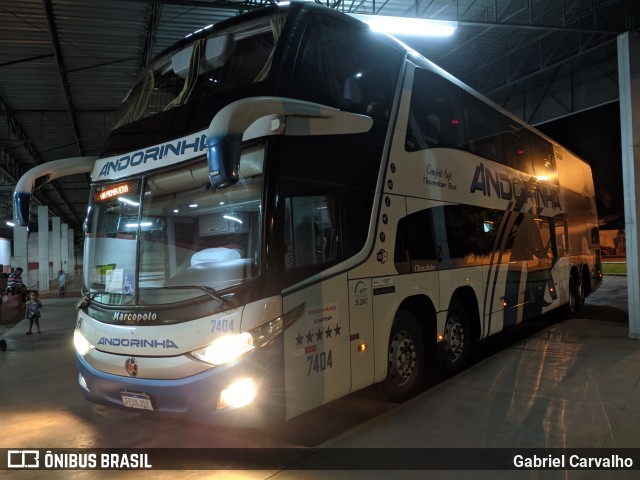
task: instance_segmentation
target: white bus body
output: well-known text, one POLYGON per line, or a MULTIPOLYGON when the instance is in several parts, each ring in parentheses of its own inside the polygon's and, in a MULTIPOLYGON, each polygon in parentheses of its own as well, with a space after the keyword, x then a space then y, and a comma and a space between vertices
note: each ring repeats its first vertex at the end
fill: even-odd
MULTIPOLYGON (((154 60, 127 97, 102 157, 90 163, 93 191, 85 227, 84 298, 79 308, 75 338, 80 387, 87 400, 111 406, 235 425, 258 425, 272 419, 288 419, 366 386, 382 382, 391 399, 404 400, 418 392, 427 371, 429 353, 437 353, 440 366, 451 373, 463 367, 473 343, 552 309, 565 306, 572 315, 601 281, 594 189, 589 166, 559 145, 485 99, 397 41, 371 32, 362 23, 324 8, 296 3, 242 16, 182 42, 154 60), (171 97, 155 97, 167 84, 178 84, 171 97), (197 76, 188 70, 193 59, 202 58, 197 76)), ((24 212, 29 190, 16 191, 16 204, 24 212)))

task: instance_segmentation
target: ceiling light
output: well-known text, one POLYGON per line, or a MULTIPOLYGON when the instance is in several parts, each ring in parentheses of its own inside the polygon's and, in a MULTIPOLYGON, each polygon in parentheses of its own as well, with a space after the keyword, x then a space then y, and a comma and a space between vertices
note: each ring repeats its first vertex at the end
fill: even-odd
POLYGON ((351 16, 360 20, 368 24, 373 30, 395 35, 408 36, 449 36, 453 34, 457 28, 457 22, 416 18, 391 16, 356 14, 350 14, 351 16))

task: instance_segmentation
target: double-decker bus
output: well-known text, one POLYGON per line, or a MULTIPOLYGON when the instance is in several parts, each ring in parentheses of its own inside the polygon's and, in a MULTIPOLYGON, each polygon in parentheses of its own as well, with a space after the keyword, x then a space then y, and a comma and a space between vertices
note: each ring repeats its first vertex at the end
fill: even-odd
POLYGON ((92 189, 84 231, 84 289, 74 336, 80 389, 88 400, 110 406, 234 425, 257 425, 273 419, 287 419, 372 384, 381 383, 392 401, 401 401, 418 393, 435 357, 439 368, 452 373, 464 366, 473 343, 560 306, 574 314, 602 281, 593 180, 587 163, 477 93, 401 43, 344 14, 315 5, 290 3, 246 13, 185 38, 151 61, 123 101, 100 158, 52 161, 27 173, 16 187, 15 208, 22 225, 28 222, 30 188, 36 177, 91 171, 92 189))

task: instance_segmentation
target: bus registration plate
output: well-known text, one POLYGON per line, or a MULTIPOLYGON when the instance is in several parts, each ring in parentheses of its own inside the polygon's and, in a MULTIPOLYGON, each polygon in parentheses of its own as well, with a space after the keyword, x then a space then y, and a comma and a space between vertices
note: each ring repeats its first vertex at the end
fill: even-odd
POLYGON ((124 406, 138 409, 153 410, 153 406, 151 401, 151 397, 147 394, 143 393, 129 392, 125 391, 121 391, 121 396, 124 406))

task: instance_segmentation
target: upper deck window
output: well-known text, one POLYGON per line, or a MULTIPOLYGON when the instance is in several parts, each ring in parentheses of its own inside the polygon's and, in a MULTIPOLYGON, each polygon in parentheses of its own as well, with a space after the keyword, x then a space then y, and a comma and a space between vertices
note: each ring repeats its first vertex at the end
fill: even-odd
POLYGON ((375 120, 388 121, 402 56, 398 50, 372 32, 366 27, 330 17, 318 16, 306 28, 303 41, 295 65, 291 91, 293 97, 311 101, 345 110, 370 116, 375 120))
POLYGON ((160 58, 142 73, 124 100, 118 112, 114 128, 118 128, 145 118, 163 113, 187 104, 196 103, 206 107, 209 98, 237 88, 266 80, 270 73, 274 52, 286 19, 286 15, 278 15, 240 24, 236 26, 197 40, 160 58))

